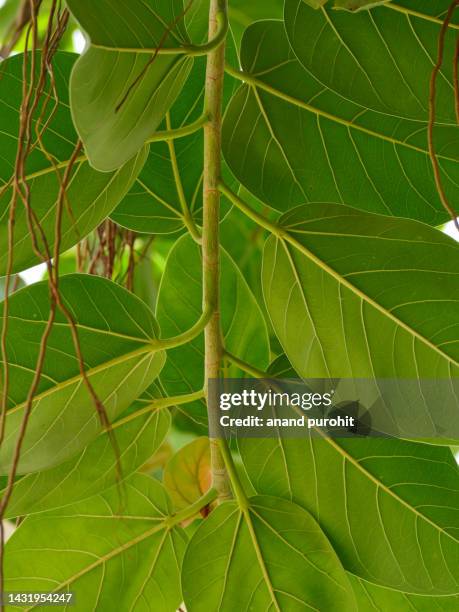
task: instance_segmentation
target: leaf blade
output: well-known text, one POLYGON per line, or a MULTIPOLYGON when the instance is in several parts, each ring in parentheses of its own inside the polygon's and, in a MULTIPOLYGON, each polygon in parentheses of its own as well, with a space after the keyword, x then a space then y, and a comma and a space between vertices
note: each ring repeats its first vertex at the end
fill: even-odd
POLYGON ((87 608, 110 606, 116 600, 126 609, 139 603, 139 599, 153 600, 160 610, 169 611, 180 604, 179 564, 184 552, 186 536, 178 526, 167 530, 167 520, 170 514, 170 501, 161 485, 148 476, 136 475, 126 485, 126 504, 123 514, 119 516, 120 498, 115 488, 94 497, 89 501, 62 512, 49 512, 26 519, 7 544, 7 560, 5 570, 5 583, 12 589, 62 592, 75 591, 79 601, 87 608), (61 535, 56 539, 51 536, 57 532, 61 535), (31 568, 36 575, 30 578, 31 568))
POLYGON ((181 91, 193 64, 193 58, 180 53, 167 55, 155 54, 155 47, 169 48, 180 47, 188 42, 185 26, 180 16, 183 12, 183 0, 176 0, 158 7, 136 0, 127 7, 113 0, 104 3, 105 14, 101 3, 94 8, 93 3, 72 1, 68 2, 70 9, 90 38, 90 45, 76 64, 71 77, 71 106, 73 118, 92 165, 102 171, 113 171, 133 157, 153 134, 181 91))
MULTIPOLYGON (((325 86, 306 71, 293 54, 283 29, 282 22, 266 21, 250 26, 244 36, 241 59, 244 72, 239 77, 247 81, 234 96, 226 112, 223 130, 223 151, 229 167, 242 184, 265 203, 280 211, 311 201, 332 201, 348 204, 369 211, 418 219, 434 225, 447 221, 448 217, 440 202, 436 189, 426 139, 426 123, 421 124, 411 119, 403 120, 376 112, 346 99, 325 86)), ((458 159, 456 143, 457 126, 439 126, 439 153, 446 193, 453 201, 457 194, 458 159)), ((230 74, 238 74, 230 68, 230 74)))
POLYGON ((234 502, 226 502, 213 511, 192 537, 184 559, 182 580, 185 603, 191 612, 210 609, 233 610, 252 605, 256 609, 272 608, 276 610, 308 608, 338 610, 355 610, 355 604, 347 583, 347 579, 334 553, 317 524, 310 515, 295 505, 277 498, 265 496, 249 498, 248 512, 241 512, 234 502), (204 565, 208 570, 203 574, 199 561, 210 556, 210 563, 204 565), (320 589, 313 588, 314 584, 320 584, 320 589))
MULTIPOLYGON (((119 482, 117 459, 108 434, 104 432, 98 436, 78 455, 50 469, 26 475, 16 482, 4 518, 25 516, 57 509, 74 504, 104 491, 119 482)), ((122 480, 126 479, 141 467, 158 449, 168 432, 171 419, 166 409, 133 418, 125 423, 115 423, 113 430, 120 452, 120 466, 122 480)))
MULTIPOLYGON (((280 227, 289 234, 287 249, 275 238, 269 238, 265 251, 263 282, 266 303, 277 335, 298 375, 308 378, 415 377, 457 378, 456 326, 448 324, 456 320, 457 308, 450 300, 457 290, 457 244, 436 230, 414 221, 377 216, 339 205, 300 206, 283 216, 280 227), (428 325, 423 304, 437 297, 435 321, 428 325)), ((347 570, 371 582, 405 592, 434 595, 457 594, 458 582, 454 559, 458 553, 457 528, 459 481, 457 467, 449 449, 392 439, 320 439, 310 436, 303 440, 258 441, 251 450, 245 440, 239 443, 246 468, 258 492, 281 495, 301 503, 315 515, 335 546, 347 570), (442 571, 426 560, 425 549, 441 559, 442 571), (306 455, 313 469, 305 479, 303 466, 306 455), (342 529, 341 516, 346 517, 346 529, 342 529), (363 497, 366 501, 364 513, 361 504, 363 497)))
MULTIPOLYGON (((140 300, 122 288, 103 278, 86 275, 73 274, 63 276, 60 283, 61 296, 76 321, 86 372, 99 398, 105 405, 110 420, 137 398, 159 373, 165 360, 164 352, 153 348, 152 342, 158 335, 157 324, 151 312, 140 300)), ((32 472, 52 466, 72 456, 98 434, 101 427, 92 399, 83 382, 69 323, 62 313, 58 312, 49 340, 43 370, 43 375, 32 405, 32 412, 23 447, 18 473, 32 472)), ((49 315, 50 301, 47 282, 29 286, 11 296, 7 353, 9 358, 10 376, 9 398, 5 438, 0 454, 2 471, 7 471, 11 463, 17 433, 23 418, 28 390, 34 375, 41 336, 49 315)))

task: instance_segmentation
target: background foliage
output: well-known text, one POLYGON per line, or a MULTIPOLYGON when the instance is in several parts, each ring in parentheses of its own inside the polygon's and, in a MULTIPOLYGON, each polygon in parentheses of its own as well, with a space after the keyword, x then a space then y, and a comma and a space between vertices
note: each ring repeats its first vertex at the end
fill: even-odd
MULTIPOLYGON (((459 16, 450 0, 377 2, 342 0, 228 1, 90 0, 6 0, 0 10, 0 214, 1 332, 0 519, 13 521, 17 529, 5 545, 2 533, 0 585, 6 592, 75 591, 77 610, 236 610, 405 611, 457 610, 459 587, 459 477, 451 440, 343 439, 307 435, 302 439, 244 439, 230 445, 207 438, 212 409, 205 382, 214 367, 224 377, 411 378, 457 379, 459 355, 459 255, 454 208, 459 198, 459 87, 457 79, 459 16), (42 281, 30 283, 29 267, 41 263, 42 281)), ((422 408, 437 432, 439 427, 427 402, 422 408)))

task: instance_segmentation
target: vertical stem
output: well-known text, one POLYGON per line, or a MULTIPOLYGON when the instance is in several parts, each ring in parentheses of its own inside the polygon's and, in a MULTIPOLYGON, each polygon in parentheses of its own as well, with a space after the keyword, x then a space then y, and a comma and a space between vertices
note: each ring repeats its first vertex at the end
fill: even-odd
MULTIPOLYGON (((221 141, 222 101, 225 55, 225 42, 208 54, 205 89, 205 111, 210 119, 204 129, 204 160, 202 253, 203 261, 203 296, 204 308, 211 308, 212 315, 205 329, 205 386, 209 414, 216 411, 217 407, 214 400, 213 393, 209 393, 208 381, 219 377, 223 351, 220 321, 219 286, 219 223, 220 193, 218 188, 221 172, 221 141)), ((231 497, 231 491, 224 461, 220 451, 218 440, 210 439, 213 488, 217 490, 219 500, 222 501, 231 497)), ((218 32, 218 24, 227 14, 226 0, 211 0, 209 18, 209 40, 218 32)))

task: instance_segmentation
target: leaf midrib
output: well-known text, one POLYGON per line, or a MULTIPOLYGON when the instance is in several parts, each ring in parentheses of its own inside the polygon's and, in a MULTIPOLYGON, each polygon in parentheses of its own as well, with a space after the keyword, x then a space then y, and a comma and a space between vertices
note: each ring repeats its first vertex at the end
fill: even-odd
MULTIPOLYGON (((93 327, 76 322, 75 323, 75 327, 82 330, 106 335, 119 338, 130 341, 145 344, 146 340, 155 342, 156 338, 149 338, 147 333, 144 338, 135 337, 108 329, 102 329, 93 327)), ((29 324, 41 324, 45 325, 47 322, 46 320, 32 319, 27 319, 13 315, 9 315, 8 320, 15 320, 29 324)), ((62 327, 71 329, 68 323, 55 321, 53 324, 54 327, 62 327)))
POLYGON ((255 513, 250 505, 246 508, 239 507, 239 512, 245 519, 252 543, 263 578, 273 604, 277 612, 281 612, 281 609, 278 603, 273 584, 272 584, 270 576, 263 557, 254 526, 252 521, 251 512, 255 513))
MULTIPOLYGON (((272 95, 277 98, 320 117, 323 117, 333 122, 363 133, 374 138, 388 142, 394 145, 404 147, 422 154, 426 156, 430 156, 428 150, 398 139, 382 134, 343 118, 318 108, 281 91, 275 87, 264 82, 248 72, 236 70, 228 64, 225 69, 227 73, 239 80, 244 82, 255 91, 258 88, 272 95)), ((438 153, 437 158, 455 163, 459 163, 457 159, 438 153)), ((364 111, 370 110, 364 107, 364 111)))
MULTIPOLYGON (((165 521, 163 523, 152 528, 113 550, 105 555, 101 556, 94 562, 59 584, 51 592, 53 593, 60 590, 65 586, 73 583, 83 576, 103 563, 103 564, 132 547, 164 529, 166 530, 166 532, 166 536, 161 544, 163 544, 170 530, 167 531, 165 521)), ((24 610, 31 610, 37 607, 36 605, 33 606, 24 610)), ((102 517, 106 519, 112 517, 102 517)), ((126 521, 126 516, 122 518, 126 521)))
POLYGON ((392 490, 388 487, 369 471, 356 459, 337 443, 334 439, 327 435, 319 429, 315 428, 318 434, 325 440, 345 459, 360 471, 380 489, 392 497, 422 520, 429 524, 443 535, 451 539, 454 543, 458 543, 459 540, 428 517, 420 512, 392 490))
MULTIPOLYGON (((404 14, 413 16, 417 18, 432 22, 439 25, 443 25, 443 20, 433 16, 428 15, 419 11, 415 11, 415 10, 404 7, 393 2, 389 2, 384 4, 379 8, 385 8, 399 12, 404 14)), ((448 25, 449 29, 459 30, 459 24, 455 24, 450 22, 448 25)))
MULTIPOLYGON (((161 346, 156 347, 152 344, 146 344, 138 349, 131 351, 109 361, 107 361, 92 368, 86 369, 85 373, 90 377, 112 367, 138 356, 150 353, 161 352, 161 346)), ((38 403, 43 399, 83 379, 80 373, 56 385, 34 396, 33 401, 34 404, 38 403)), ((20 410, 26 406, 27 401, 23 401, 8 410, 7 415, 10 415, 20 410)))
POLYGON ((277 239, 281 241, 287 252, 291 254, 286 243, 290 243, 293 247, 317 265, 339 283, 348 289, 359 298, 378 310, 382 314, 408 333, 416 338, 451 364, 459 367, 459 363, 454 358, 443 351, 430 340, 414 329, 372 298, 357 287, 328 264, 299 242, 286 230, 278 226, 277 239))

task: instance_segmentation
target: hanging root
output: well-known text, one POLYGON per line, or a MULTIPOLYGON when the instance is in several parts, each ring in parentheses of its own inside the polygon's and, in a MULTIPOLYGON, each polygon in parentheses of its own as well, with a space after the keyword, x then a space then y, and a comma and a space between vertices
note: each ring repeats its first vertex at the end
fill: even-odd
POLYGON ((163 34, 155 51, 142 70, 139 74, 129 86, 125 94, 115 109, 116 114, 126 102, 129 96, 132 92, 143 79, 151 65, 153 64, 157 57, 159 52, 163 47, 169 34, 174 28, 186 15, 191 8, 195 0, 190 0, 182 12, 168 25, 163 34))
POLYGON ((40 343, 34 375, 27 396, 23 416, 14 450, 6 488, 0 503, 0 592, 3 592, 4 529, 3 518, 13 491, 23 443, 33 406, 33 402, 42 376, 48 342, 58 309, 63 313, 69 324, 82 378, 93 401, 102 426, 108 433, 116 458, 117 481, 122 478, 119 448, 104 406, 94 390, 86 372, 76 322, 59 294, 59 254, 61 242, 63 209, 66 204, 71 213, 67 200, 67 190, 73 169, 81 150, 81 142, 77 144, 62 177, 51 155, 47 153, 42 141, 42 136, 57 109, 58 99, 52 64, 52 60, 67 26, 69 15, 67 10, 62 11, 60 0, 52 0, 47 30, 42 44, 40 66, 37 61, 38 37, 38 16, 41 0, 27 0, 27 22, 21 28, 26 29, 23 65, 23 87, 14 175, 8 185, 12 190, 8 221, 8 252, 1 343, 3 367, 3 383, 0 420, 0 445, 4 439, 9 390, 9 365, 7 344, 10 288, 14 258, 14 228, 17 205, 20 200, 24 206, 30 235, 35 255, 47 265, 50 297, 50 312, 40 343), (29 154, 38 145, 55 169, 59 184, 56 212, 54 249, 52 253, 40 222, 31 206, 31 195, 26 173, 26 162, 29 154), (44 91, 49 77, 55 105, 44 122, 51 94, 44 91), (34 133, 37 140, 32 139, 32 126, 41 101, 41 111, 35 123, 34 133))
MULTIPOLYGON (((31 4, 30 0, 21 0, 21 2, 15 19, 6 36, 6 41, 0 49, 0 58, 7 58, 18 42, 24 31, 29 25, 32 17, 31 4)), ((43 0, 34 0, 33 4, 38 8, 42 1, 43 0)))
MULTIPOLYGON (((116 458, 117 480, 121 479, 122 474, 119 449, 105 408, 102 402, 98 397, 87 375, 76 323, 70 311, 64 303, 59 292, 59 263, 62 227, 63 210, 65 205, 69 214, 73 217, 70 204, 67 197, 67 191, 74 167, 81 152, 82 146, 81 142, 77 143, 62 178, 59 169, 51 156, 47 152, 41 139, 42 132, 37 128, 36 133, 39 145, 50 163, 54 167, 59 186, 59 192, 56 209, 54 253, 52 254, 41 226, 30 205, 30 193, 23 201, 26 208, 29 228, 35 253, 47 266, 49 284, 51 296, 51 311, 57 307, 64 315, 69 325, 82 379, 92 399, 102 427, 107 430, 116 458), (36 228, 45 252, 41 252, 36 235, 36 228)), ((52 63, 52 58, 58 47, 60 41, 67 25, 69 15, 67 9, 61 13, 59 6, 56 30, 52 28, 56 3, 54 1, 50 16, 50 24, 42 52, 42 68, 36 100, 35 110, 42 95, 46 82, 46 76, 50 74, 51 87, 58 105, 58 100, 52 63)), ((29 190, 27 182, 23 176, 23 182, 29 190)))
MULTIPOLYGON (((4 439, 9 387, 9 367, 7 345, 8 319, 9 309, 9 288, 12 271, 14 255, 14 226, 16 209, 19 198, 30 208, 30 193, 25 176, 26 159, 31 149, 31 127, 34 111, 38 105, 37 96, 39 88, 37 84, 36 56, 37 46, 37 20, 40 3, 30 0, 29 4, 30 16, 30 21, 27 28, 23 64, 23 98, 20 111, 18 142, 14 175, 12 182, 12 197, 10 203, 8 227, 8 256, 1 343, 3 364, 3 378, 2 401, 0 424, 0 445, 4 439), (32 45, 30 67, 30 80, 28 76, 29 56, 28 48, 32 36, 32 45)), ((3 574, 4 540, 3 518, 13 490, 23 441, 26 431, 34 396, 39 384, 43 367, 47 343, 55 317, 56 309, 55 299, 51 298, 50 314, 41 341, 33 380, 28 392, 24 413, 14 451, 6 489, 0 503, 0 592, 3 592, 3 574)), ((54 17, 55 3, 53 3, 50 19, 50 29, 54 17)), ((35 232, 31 238, 36 241, 35 232)), ((40 76, 39 81, 45 81, 40 76)))

